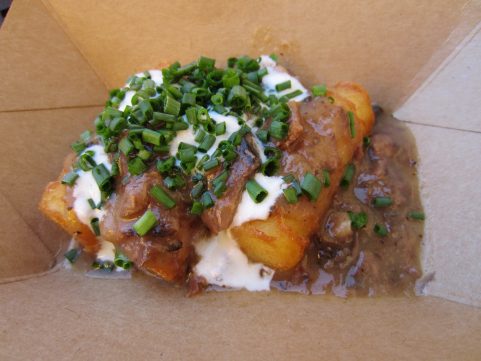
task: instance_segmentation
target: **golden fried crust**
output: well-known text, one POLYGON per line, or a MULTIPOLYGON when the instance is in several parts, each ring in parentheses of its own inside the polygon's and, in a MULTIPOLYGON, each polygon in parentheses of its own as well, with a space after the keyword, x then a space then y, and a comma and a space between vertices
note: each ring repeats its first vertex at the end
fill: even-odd
POLYGON ((330 175, 331 183, 330 187, 324 188, 316 202, 312 202, 302 196, 297 204, 289 204, 281 197, 267 220, 255 220, 234 228, 231 231, 241 248, 251 260, 262 263, 274 269, 287 270, 292 268, 299 263, 309 242, 309 238, 328 208, 341 180, 345 167, 351 160, 356 149, 362 145, 363 137, 371 132, 374 121, 374 116, 368 94, 359 84, 344 82, 336 85, 328 90, 327 96, 332 97, 335 105, 341 106, 343 112, 352 111, 355 117, 356 136, 351 137, 347 123, 343 121, 333 124, 331 130, 335 136, 318 139, 323 143, 324 165, 335 164, 330 167, 330 175))
POLYGON ((55 181, 48 184, 43 194, 38 208, 47 216, 63 228, 66 232, 75 237, 87 252, 95 252, 98 250, 99 246, 98 240, 89 227, 79 221, 73 209, 69 207, 66 200, 67 194, 67 187, 59 181, 55 181))

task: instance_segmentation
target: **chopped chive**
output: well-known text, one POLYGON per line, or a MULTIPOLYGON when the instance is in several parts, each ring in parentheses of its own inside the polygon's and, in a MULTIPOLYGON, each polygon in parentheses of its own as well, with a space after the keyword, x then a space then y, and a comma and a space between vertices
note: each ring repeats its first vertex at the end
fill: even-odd
POLYGON ((321 191, 322 185, 318 178, 308 171, 304 176, 304 177, 301 183, 301 189, 306 193, 310 200, 315 201, 317 200, 319 195, 321 191))
POLYGON ((83 150, 87 148, 86 144, 82 141, 80 140, 71 144, 72 151, 73 150, 76 154, 80 154, 83 150))
POLYGON ((201 182, 197 182, 193 187, 190 194, 192 198, 196 199, 197 198, 201 195, 204 189, 204 184, 201 182))
POLYGON ((298 202, 298 198, 296 190, 292 187, 287 187, 289 188, 283 189, 284 198, 285 197, 288 203, 293 204, 298 202))
POLYGON ((391 197, 377 197, 373 199, 372 203, 374 207, 386 207, 392 205, 393 202, 391 197))
POLYGON ((228 96, 227 100, 228 104, 232 106, 234 109, 238 109, 243 107, 247 104, 248 100, 248 97, 247 92, 245 88, 239 85, 234 85, 231 89, 228 96))
POLYGON ((150 189, 150 195, 157 201, 169 209, 173 208, 176 204, 175 200, 170 197, 162 188, 156 185, 150 189))
POLYGON ((202 203, 199 201, 194 201, 191 208, 191 214, 195 215, 199 215, 202 214, 204 208, 202 203))
POLYGON ((425 216, 424 212, 418 211, 412 211, 408 213, 408 218, 415 220, 425 220, 425 216))
POLYGON ((303 92, 299 89, 297 90, 296 90, 290 93, 283 95, 288 99, 292 99, 298 96, 303 94, 303 92))
POLYGON ((177 122, 173 123, 172 128, 172 130, 177 131, 184 130, 188 129, 189 125, 186 123, 182 121, 177 122))
POLYGON ((193 125, 197 124, 197 111, 195 107, 189 107, 185 112, 186 117, 189 123, 193 125))
POLYGON ((211 96, 211 100, 212 104, 217 105, 222 105, 224 102, 224 98, 222 94, 220 93, 218 93, 211 96))
POLYGON ((282 153, 280 149, 272 146, 266 146, 264 149, 264 155, 269 158, 281 159, 282 157, 282 153))
POLYGON ((181 162, 187 163, 191 162, 196 161, 196 154, 195 150, 191 148, 186 148, 188 149, 183 149, 178 152, 178 156, 181 162))
POLYGON ((210 208, 214 206, 214 202, 209 192, 204 192, 201 197, 200 199, 200 203, 201 201, 203 207, 207 209, 208 208, 210 208))
POLYGON ((296 180, 294 180, 291 184, 291 186, 295 189, 298 196, 302 195, 303 193, 303 192, 301 188, 300 183, 296 180))
POLYGON ((105 164, 101 164, 99 165, 98 165, 92 169, 92 174, 98 186, 101 191, 105 191, 109 189, 111 184, 111 175, 107 168, 103 165, 105 164))
POLYGON ((147 170, 147 166, 140 157, 136 157, 128 161, 128 170, 130 174, 135 175, 139 175, 141 174, 147 170))
POLYGON ((217 158, 211 158, 210 160, 206 161, 203 165, 203 169, 206 171, 208 171, 218 166, 219 164, 219 162, 217 158))
POLYGON ((270 58, 277 63, 278 61, 278 55, 277 55, 273 53, 269 55, 270 58))
POLYGON ((171 96, 167 96, 164 103, 164 112, 175 116, 178 116, 180 111, 181 106, 180 102, 179 102, 172 97, 171 96))
POLYGON ((347 188, 350 184, 354 176, 355 170, 355 165, 351 163, 347 165, 343 175, 340 182, 340 186, 344 188, 347 188))
POLYGON ((98 208, 93 199, 91 198, 90 197, 87 201, 89 204, 91 208, 92 209, 96 209, 98 208))
POLYGON ((76 248, 72 248, 65 253, 64 256, 71 264, 74 264, 77 260, 79 257, 81 252, 80 249, 76 248))
POLYGON ((165 178, 163 182, 166 187, 171 190, 173 190, 181 188, 185 186, 185 181, 180 175, 176 175, 174 176, 170 176, 165 178))
POLYGON ((196 135, 194 139, 196 142, 201 143, 204 138, 206 134, 206 132, 201 129, 200 128, 196 135))
POLYGON ((157 125, 161 122, 171 123, 175 122, 177 118, 175 115, 164 113, 158 112, 154 112, 153 115, 153 119, 151 122, 152 125, 157 125))
POLYGON ((327 92, 327 89, 325 84, 321 84, 323 85, 316 85, 312 86, 311 91, 313 96, 317 97, 319 96, 323 97, 326 96, 327 92))
POLYGON ((226 182, 224 181, 222 181, 215 184, 213 191, 214 195, 218 198, 220 198, 227 188, 226 186, 226 182))
POLYGON ((135 148, 131 141, 126 137, 125 137, 121 139, 119 143, 119 147, 120 151, 126 155, 126 156, 130 154, 135 148))
POLYGON ((146 161, 151 158, 152 153, 149 151, 145 149, 138 151, 138 157, 143 160, 146 161))
POLYGON ((355 121, 354 113, 352 111, 348 111, 347 113, 349 124, 349 126, 351 138, 355 138, 356 134, 355 121))
POLYGON ((385 237, 389 232, 387 228, 384 224, 375 224, 373 228, 373 231, 378 235, 382 237, 385 237))
POLYGON ((170 157, 164 160, 158 160, 156 167, 159 173, 164 173, 168 172, 172 169, 175 164, 175 159, 174 157, 170 157))
POLYGON ((261 173, 267 176, 272 176, 279 170, 280 164, 279 160, 276 158, 270 158, 267 160, 261 166, 261 173))
POLYGON ((284 176, 283 177, 283 181, 286 183, 292 183, 295 179, 294 175, 290 173, 284 176))
POLYGON ((64 176, 61 182, 63 184, 67 185, 71 187, 75 184, 76 181, 79 176, 76 172, 72 171, 71 171, 64 176))
POLYGON ((287 135, 289 126, 285 123, 276 120, 271 123, 269 130, 269 134, 273 137, 280 140, 284 139, 287 135))
POLYGON ((224 122, 220 122, 215 125, 215 131, 216 135, 222 135, 226 133, 226 123, 224 122))
POLYGON ((363 136, 363 146, 365 147, 369 147, 371 144, 371 138, 369 136, 365 136, 364 138, 363 136))
POLYGON ((206 124, 210 121, 210 117, 206 108, 201 107, 196 110, 196 117, 197 121, 201 124, 206 124))
POLYGON ((353 212, 348 212, 349 217, 351 221, 351 227, 354 229, 358 230, 365 227, 366 226, 368 221, 368 217, 366 213, 364 212, 355 213, 353 212))
POLYGON ((261 79, 266 75, 268 74, 268 72, 267 68, 262 68, 257 71, 258 78, 261 79))
POLYGON ((215 65, 215 59, 210 58, 202 56, 201 56, 198 61, 197 65, 200 70, 204 71, 208 71, 213 69, 215 65))
POLYGON ((155 214, 150 210, 148 210, 134 223, 133 228, 138 235, 142 236, 146 235, 149 231, 157 225, 157 220, 155 214))
POLYGON ((132 262, 122 253, 116 250, 115 253, 114 263, 116 267, 122 268, 126 270, 130 269, 132 266, 132 262))
POLYGON ((323 176, 323 184, 325 187, 329 187, 331 183, 330 178, 330 174, 328 170, 324 169, 322 172, 323 176))
POLYGON ((288 81, 285 81, 276 85, 275 86, 276 91, 280 92, 287 89, 291 88, 291 80, 286 80, 288 81))
POLYGON ((192 93, 184 93, 181 101, 183 105, 195 105, 196 103, 196 94, 192 93))
POLYGON ((206 134, 201 143, 199 144, 198 149, 201 152, 207 152, 212 146, 215 142, 216 137, 211 134, 206 134))
POLYGON ((147 143, 149 143, 155 145, 160 145, 163 137, 161 133, 150 129, 144 129, 142 132, 142 140, 147 143))
POLYGON ((268 138, 269 134, 267 130, 261 130, 263 129, 256 131, 256 135, 259 140, 264 143, 266 143, 268 142, 268 138))
POLYGON ((93 231, 96 236, 100 236, 100 230, 99 219, 97 218, 93 218, 90 223, 91 226, 93 231))
POLYGON ((246 184, 246 189, 249 195, 255 203, 259 203, 261 202, 267 197, 268 193, 261 185, 259 185, 257 181, 250 179, 246 184))

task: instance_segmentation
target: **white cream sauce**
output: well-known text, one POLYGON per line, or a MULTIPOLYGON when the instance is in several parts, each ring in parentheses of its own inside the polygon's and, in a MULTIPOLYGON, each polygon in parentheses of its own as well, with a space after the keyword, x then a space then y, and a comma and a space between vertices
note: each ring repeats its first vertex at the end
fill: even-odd
POLYGON ((297 78, 291 75, 282 67, 277 65, 275 61, 269 57, 264 55, 261 57, 260 66, 267 69, 268 72, 269 73, 262 78, 262 84, 265 91, 267 95, 275 94, 279 98, 294 91, 299 90, 303 93, 293 98, 292 100, 300 102, 307 98, 309 96, 309 92, 307 90, 300 82, 297 78), (284 82, 290 80, 291 82, 291 88, 278 92, 275 88, 276 85, 284 82))
POLYGON ((273 270, 259 263, 251 263, 239 247, 234 239, 230 236, 228 231, 223 231, 213 238, 200 242, 195 245, 196 251, 200 258, 199 263, 193 268, 196 275, 204 277, 209 284, 225 287, 230 287, 239 289, 244 288, 250 291, 266 291, 270 289, 270 283, 274 274, 273 270))
MULTIPOLYGON (((77 170, 78 177, 73 188, 73 195, 74 199, 73 208, 77 216, 82 223, 90 226, 90 222, 94 218, 102 219, 105 213, 104 209, 92 209, 87 199, 92 199, 97 204, 99 204, 101 200, 101 192, 92 174, 91 170, 87 171, 77 170)), ((83 153, 87 151, 95 152, 93 158, 97 165, 102 164, 110 171, 112 166, 107 155, 104 150, 103 146, 98 145, 94 145, 85 149, 83 153)))
POLYGON ((261 203, 255 203, 246 190, 243 193, 231 226, 232 227, 238 226, 246 222, 259 219, 263 220, 268 218, 271 209, 275 204, 277 199, 282 193, 283 188, 285 184, 282 177, 276 176, 267 177, 261 173, 257 173, 254 178, 268 193, 267 197, 261 203))
POLYGON ((115 257, 115 245, 112 243, 107 241, 101 240, 99 252, 98 250, 97 255, 97 260, 103 262, 112 262, 113 264, 115 257))

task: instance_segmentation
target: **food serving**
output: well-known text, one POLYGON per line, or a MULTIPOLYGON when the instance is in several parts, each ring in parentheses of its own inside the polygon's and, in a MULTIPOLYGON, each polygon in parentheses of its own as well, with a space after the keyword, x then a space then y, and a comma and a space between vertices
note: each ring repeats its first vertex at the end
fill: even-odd
MULTIPOLYGON (((39 208, 68 232, 85 252, 93 255, 93 267, 104 272, 116 272, 133 267, 169 282, 186 284, 191 294, 213 287, 244 288, 253 292, 272 288, 318 293, 332 292, 341 296, 410 293, 416 280, 421 274, 418 251, 424 216, 419 198, 415 171, 416 153, 410 133, 390 120, 376 122, 368 93, 357 83, 342 82, 333 86, 315 85, 309 90, 277 62, 276 56, 262 56, 256 59, 242 56, 228 59, 226 68, 217 67, 214 59, 204 57, 184 66, 177 62, 160 70, 152 70, 134 75, 123 88, 113 90, 104 109, 94 122, 95 132, 85 131, 75 143, 58 179, 47 186, 39 208)), ((79 248, 73 246, 65 256, 73 263, 79 254, 79 248)))

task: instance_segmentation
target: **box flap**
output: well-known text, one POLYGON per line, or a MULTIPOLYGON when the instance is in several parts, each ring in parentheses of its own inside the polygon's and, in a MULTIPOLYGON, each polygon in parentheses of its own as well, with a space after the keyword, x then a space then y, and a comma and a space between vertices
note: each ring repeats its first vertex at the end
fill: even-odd
POLYGON ((481 310, 435 298, 361 299, 347 301, 322 297, 301 297, 297 294, 230 292, 209 294, 192 299, 182 297, 183 291, 164 284, 153 278, 138 276, 133 281, 119 280, 89 279, 78 273, 58 272, 44 277, 3 285, 0 294, 0 359, 131 360, 137 359, 156 360, 325 360, 477 360, 481 354, 481 310))
POLYGON ((75 47, 58 24, 49 14, 45 7, 40 1, 30 0, 15 1, 0 31, 0 78, 2 82, 0 93, 0 111, 10 111, 17 110, 99 105, 104 104, 106 96, 106 89, 90 66, 75 47))
POLYGON ((90 108, 13 112, 0 112, 0 134, 5 136, 16 134, 2 144, 2 156, 0 160, 0 194, 2 198, 0 214, 12 214, 12 219, 5 217, 0 218, 1 248, 6 248, 8 252, 0 252, 0 278, 13 277, 6 266, 22 262, 22 266, 12 267, 11 271, 17 276, 42 271, 51 266, 55 255, 59 250, 61 241, 69 237, 58 229, 53 223, 40 214, 37 207, 44 188, 48 182, 56 179, 62 167, 63 159, 69 152, 71 143, 77 139, 81 131, 92 127, 92 121, 101 109, 100 107, 90 108), (38 250, 43 247, 43 251, 38 250))
POLYGON ((391 110, 424 79, 417 74, 439 48, 443 46, 453 30, 465 17, 466 13, 479 14, 479 4, 466 4, 466 0, 445 0, 426 2, 414 1, 326 1, 322 2, 302 1, 261 2, 253 0, 243 1, 241 5, 235 2, 213 2, 181 0, 168 2, 141 1, 132 6, 129 2, 85 0, 81 2, 73 0, 44 0, 55 12, 69 35, 109 87, 119 86, 134 72, 151 68, 165 61, 191 61, 202 54, 222 59, 235 55, 247 53, 251 55, 274 52, 284 55, 290 69, 308 84, 346 80, 358 81, 367 87, 373 99, 391 110))

